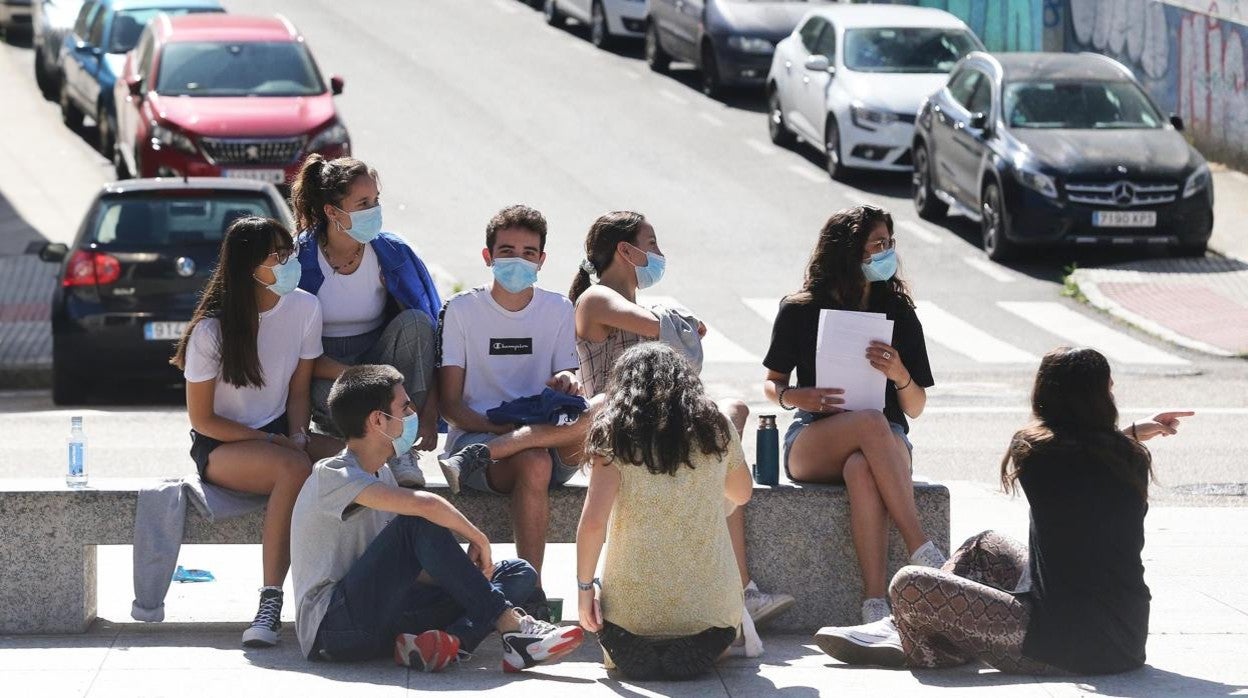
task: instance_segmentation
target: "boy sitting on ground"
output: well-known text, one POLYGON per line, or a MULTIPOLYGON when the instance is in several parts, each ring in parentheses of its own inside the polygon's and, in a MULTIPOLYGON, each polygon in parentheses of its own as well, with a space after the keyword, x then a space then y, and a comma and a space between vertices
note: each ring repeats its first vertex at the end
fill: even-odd
POLYGON ((453 506, 436 494, 399 488, 385 461, 409 450, 418 433, 418 418, 404 389, 402 374, 390 366, 363 365, 347 368, 334 383, 328 402, 333 419, 348 441, 339 455, 318 462, 297 498, 292 519, 292 571, 298 607, 296 629, 302 652, 311 660, 352 661, 381 657, 392 651, 398 663, 426 671, 438 671, 475 649, 494 629, 502 633, 504 671, 516 671, 555 660, 574 650, 584 638, 580 628, 555 626, 530 617, 514 607, 531 595, 538 581, 535 569, 522 559, 492 564, 489 539, 453 506), (465 553, 452 532, 469 542, 465 553))

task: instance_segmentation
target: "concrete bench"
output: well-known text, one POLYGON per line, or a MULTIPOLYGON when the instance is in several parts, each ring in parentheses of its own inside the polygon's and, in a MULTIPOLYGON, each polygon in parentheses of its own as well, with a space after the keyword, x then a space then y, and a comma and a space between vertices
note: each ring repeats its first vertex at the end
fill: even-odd
MULTIPOLYGON (((83 633, 96 617, 96 545, 132 544, 138 490, 151 481, 95 479, 87 490, 70 490, 58 480, 0 480, 0 634, 83 633)), ((765 590, 782 590, 795 596, 799 603, 768 626, 773 630, 810 631, 824 625, 858 623, 861 582, 849 532, 849 505, 843 486, 794 486, 785 484, 773 489, 758 487, 746 511, 750 566, 756 582, 765 590)), ((183 542, 194 544, 257 544, 260 540, 262 512, 213 524, 191 512, 186 523, 183 542)), ((451 500, 495 542, 512 541, 509 513, 504 499, 467 491, 451 500)), ((917 481, 914 489, 924 528, 941 549, 949 550, 950 494, 943 485, 917 481)), ((552 491, 549 543, 573 543, 586 488, 581 484, 552 491)), ((907 557, 895 530, 891 534, 890 572, 904 565, 907 557)), ((431 485, 430 490, 446 495, 445 486, 431 485)))

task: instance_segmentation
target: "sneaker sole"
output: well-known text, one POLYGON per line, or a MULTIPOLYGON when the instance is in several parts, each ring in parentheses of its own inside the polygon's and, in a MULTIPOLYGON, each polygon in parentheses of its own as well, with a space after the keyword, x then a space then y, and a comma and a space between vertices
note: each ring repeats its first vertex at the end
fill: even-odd
POLYGON ((439 631, 432 631, 420 635, 402 634, 396 637, 394 656, 396 664, 427 673, 434 673, 442 671, 458 657, 458 644, 452 635, 439 631))
POLYGON ((250 628, 243 633, 242 646, 250 648, 267 648, 276 646, 278 639, 277 633, 272 633, 271 637, 266 634, 253 633, 250 628))
POLYGON ((559 637, 549 648, 544 648, 539 644, 530 647, 530 655, 533 659, 533 663, 528 666, 515 666, 509 661, 509 657, 514 656, 519 657, 519 654, 505 654, 503 661, 503 671, 507 673, 519 673, 525 669, 540 665, 552 663, 576 650, 584 641, 584 630, 577 626, 566 626, 566 630, 559 637))
POLYGON ((782 601, 772 603, 759 609, 756 615, 751 615, 752 621, 756 626, 763 625, 782 613, 788 610, 795 605, 796 599, 789 598, 782 601))
POLYGON ((816 634, 814 640, 817 646, 826 654, 846 664, 876 666, 892 668, 902 668, 905 662, 904 653, 900 648, 885 645, 865 646, 841 636, 816 634))
POLYGON ((439 466, 447 482, 448 487, 451 493, 457 495, 460 493, 460 474, 458 470, 450 467, 443 461, 439 460, 439 466))

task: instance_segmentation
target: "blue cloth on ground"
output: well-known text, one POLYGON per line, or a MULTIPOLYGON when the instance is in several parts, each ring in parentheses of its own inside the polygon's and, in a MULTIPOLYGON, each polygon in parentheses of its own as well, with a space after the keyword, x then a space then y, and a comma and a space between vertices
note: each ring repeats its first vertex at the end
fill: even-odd
POLYGON ((173 574, 172 581, 180 582, 210 582, 215 580, 214 576, 210 571, 195 569, 187 569, 179 564, 173 574))
POLYGON ((588 402, 581 396, 572 395, 546 388, 540 394, 511 400, 487 411, 486 416, 492 423, 524 425, 545 424, 559 425, 573 422, 588 409, 588 402))

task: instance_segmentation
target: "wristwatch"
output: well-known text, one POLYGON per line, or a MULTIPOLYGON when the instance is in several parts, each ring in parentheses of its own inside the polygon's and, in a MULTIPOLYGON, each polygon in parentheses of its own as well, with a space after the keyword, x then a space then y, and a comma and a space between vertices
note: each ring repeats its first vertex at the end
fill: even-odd
POLYGON ((578 580, 577 585, 579 591, 591 591, 596 584, 600 589, 602 585, 599 578, 595 577, 589 583, 583 583, 578 580))

